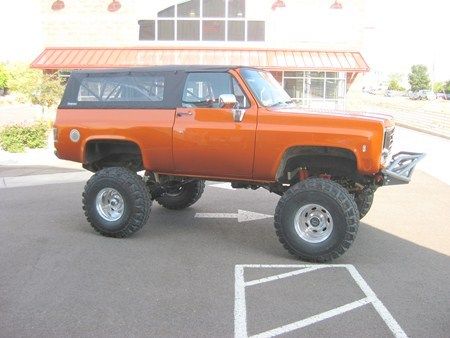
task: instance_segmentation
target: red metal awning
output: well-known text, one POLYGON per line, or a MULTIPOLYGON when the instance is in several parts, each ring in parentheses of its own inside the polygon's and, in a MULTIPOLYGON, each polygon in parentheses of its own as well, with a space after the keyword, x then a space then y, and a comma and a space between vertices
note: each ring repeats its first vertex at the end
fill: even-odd
POLYGON ((368 71, 369 67, 359 52, 351 51, 316 51, 285 49, 248 49, 226 48, 194 48, 190 47, 184 48, 143 47, 125 48, 94 48, 46 48, 33 62, 31 66, 35 68, 52 70, 71 69, 106 68, 115 68, 135 66, 174 65, 239 65, 256 67, 274 71, 279 70, 300 70, 333 71, 362 72, 368 71))

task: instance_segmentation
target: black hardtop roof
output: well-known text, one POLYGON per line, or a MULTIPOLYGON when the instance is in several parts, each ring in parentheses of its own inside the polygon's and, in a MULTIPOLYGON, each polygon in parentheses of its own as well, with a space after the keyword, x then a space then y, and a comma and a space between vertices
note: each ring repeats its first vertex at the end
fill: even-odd
POLYGON ((218 72, 225 72, 231 69, 244 68, 249 68, 256 69, 256 68, 245 66, 237 66, 211 65, 169 65, 165 66, 144 66, 140 67, 138 66, 134 67, 114 68, 94 69, 76 70, 71 73, 74 74, 101 74, 110 73, 141 72, 174 72, 178 71, 185 72, 207 72, 211 71, 218 72))

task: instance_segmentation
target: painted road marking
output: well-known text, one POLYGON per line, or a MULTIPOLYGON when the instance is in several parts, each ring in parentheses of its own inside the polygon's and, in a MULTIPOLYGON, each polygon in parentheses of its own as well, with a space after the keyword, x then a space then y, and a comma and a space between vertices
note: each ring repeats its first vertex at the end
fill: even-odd
POLYGON ((243 210, 238 210, 238 213, 197 213, 195 214, 195 218, 225 218, 232 219, 236 218, 237 219, 239 223, 244 222, 274 217, 272 215, 268 215, 249 211, 243 210))
POLYGON ((252 336, 256 338, 263 338, 272 337, 305 327, 323 320, 328 319, 333 317, 355 309, 367 304, 371 302, 367 297, 362 299, 339 307, 305 319, 271 330, 252 336))
POLYGON ((293 271, 286 273, 268 277, 250 281, 248 282, 243 283, 246 287, 249 286, 260 284, 271 281, 289 277, 297 275, 308 272, 314 271, 325 267, 321 265, 315 265, 317 266, 312 266, 308 268, 304 268, 300 270, 293 271))
POLYGON ((407 337, 407 335, 359 273, 353 265, 344 264, 328 265, 257 265, 246 264, 235 266, 235 306, 234 310, 235 324, 235 337, 239 338, 248 337, 247 324, 247 315, 245 293, 245 288, 248 287, 297 275, 325 268, 346 268, 356 283, 366 296, 365 298, 358 300, 336 308, 295 322, 257 334, 251 337, 272 337, 305 327, 347 312, 368 304, 372 304, 374 308, 389 328, 395 337, 407 337), (245 282, 244 277, 244 268, 298 268, 297 270, 256 280, 245 282))
POLYGON ((231 183, 218 183, 216 184, 211 184, 207 186, 213 187, 225 189, 230 190, 237 190, 231 186, 231 183))
POLYGON ((0 189, 5 188, 11 188, 43 185, 52 184, 66 183, 86 181, 88 179, 92 176, 92 173, 87 171, 81 171, 79 172, 72 172, 51 174, 35 175, 24 176, 10 177, 3 177, 0 184, 0 189))

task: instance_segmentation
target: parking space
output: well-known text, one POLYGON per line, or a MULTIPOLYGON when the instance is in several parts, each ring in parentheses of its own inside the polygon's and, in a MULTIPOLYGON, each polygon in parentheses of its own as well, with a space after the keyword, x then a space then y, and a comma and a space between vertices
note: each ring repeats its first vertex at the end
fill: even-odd
MULTIPOLYGON (((164 209, 155 203, 148 224, 131 239, 112 239, 97 235, 86 222, 81 209, 81 194, 84 182, 68 183, 0 189, 1 224, 0 229, 0 336, 60 336, 64 335, 109 336, 205 336, 230 337, 235 334, 235 268, 242 265, 296 265, 294 268, 245 268, 244 281, 248 282, 299 270, 297 265, 304 263, 294 260, 279 244, 273 229, 273 213, 279 197, 264 191, 232 190, 210 185, 201 200, 191 208, 175 212, 164 209), (230 217, 195 217, 199 214, 222 214, 230 217)), ((367 297, 345 267, 353 266, 405 333, 409 336, 445 336, 449 330, 448 315, 450 300, 450 249, 446 241, 450 236, 447 202, 450 188, 421 172, 417 172, 410 186, 385 188, 379 191, 373 209, 362 223, 355 243, 347 253, 331 264, 343 264, 345 268, 325 268, 245 287, 247 329, 249 335, 256 335, 332 311, 331 317, 283 334, 287 336, 393 336, 392 331, 372 304, 364 304, 334 316, 335 311, 367 297), (440 233, 420 230, 431 225, 440 233), (442 210, 440 214, 426 212, 430 210, 442 210)))
POLYGON ((352 264, 322 264, 320 265, 235 265, 235 331, 236 337, 273 337, 308 327, 347 313, 352 311, 352 315, 341 318, 340 325, 332 330, 334 336, 343 336, 358 324, 357 316, 361 313, 354 311, 364 307, 370 307, 380 316, 377 320, 371 313, 364 321, 364 330, 353 331, 354 335, 358 334, 366 336, 387 336, 389 332, 396 337, 405 337, 407 335, 352 264), (270 276, 248 280, 245 276, 245 270, 268 270, 279 269, 278 273, 270 276), (379 319, 385 322, 385 327, 381 326, 379 319), (250 332, 259 332, 261 328, 265 330, 256 334, 250 332), (288 269, 292 271, 280 272, 288 269), (339 330, 345 328, 344 332, 339 330))

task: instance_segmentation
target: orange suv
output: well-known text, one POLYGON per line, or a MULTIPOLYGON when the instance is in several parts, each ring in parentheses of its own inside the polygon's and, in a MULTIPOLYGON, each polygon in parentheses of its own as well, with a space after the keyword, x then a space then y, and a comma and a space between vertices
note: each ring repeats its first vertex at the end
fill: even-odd
POLYGON ((264 188, 281 196, 274 218, 276 232, 280 241, 288 251, 303 260, 322 262, 338 257, 346 251, 354 240, 360 219, 370 210, 375 190, 382 185, 409 182, 413 169, 423 154, 401 152, 389 160, 394 130, 393 118, 385 115, 316 111, 299 108, 268 71, 246 67, 192 66, 173 66, 72 72, 57 113, 54 129, 56 153, 59 158, 83 163, 84 168, 95 173, 86 184, 83 196, 83 208, 90 225, 103 236, 127 237, 141 228, 148 220, 152 199, 168 209, 182 209, 194 204, 203 193, 206 180, 231 182, 234 188, 264 188))

